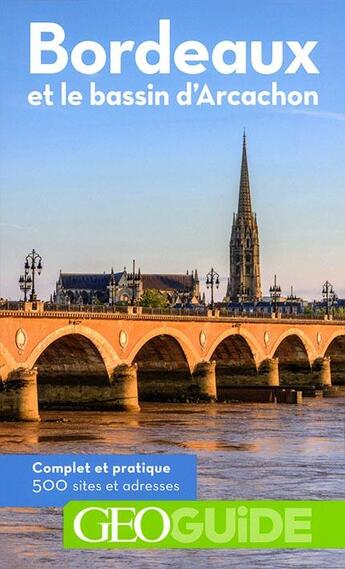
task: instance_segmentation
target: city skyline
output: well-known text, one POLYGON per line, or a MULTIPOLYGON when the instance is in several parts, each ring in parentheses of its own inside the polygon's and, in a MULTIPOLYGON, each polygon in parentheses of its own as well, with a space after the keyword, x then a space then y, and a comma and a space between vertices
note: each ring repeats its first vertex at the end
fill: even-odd
MULTIPOLYGON (((208 4, 176 2, 163 8, 158 2, 148 13, 117 2, 105 3, 102 15, 87 1, 81 4, 50 2, 46 4, 15 0, 9 7, 4 23, 2 63, 8 87, 1 92, 2 123, 0 163, 1 201, 0 226, 0 296, 16 299, 19 295, 18 281, 26 255, 34 247, 43 256, 44 268, 37 287, 40 295, 47 299, 54 288, 60 268, 65 272, 101 272, 129 265, 134 257, 145 273, 179 273, 197 267, 201 279, 213 266, 223 278, 219 296, 224 295, 229 271, 228 246, 233 213, 237 208, 238 186, 241 156, 239 151, 243 125, 247 132, 252 194, 260 230, 262 292, 266 295, 276 273, 282 289, 288 293, 292 284, 296 294, 309 299, 320 298, 322 285, 329 279, 340 297, 345 297, 344 231, 343 212, 345 207, 343 150, 345 139, 343 99, 344 67, 339 65, 345 48, 341 25, 345 10, 342 2, 333 2, 330 11, 320 2, 293 2, 278 6, 269 1, 260 9, 252 3, 233 2, 230 20, 228 2, 218 2, 218 11, 208 10, 208 4), (225 38, 271 41, 273 28, 278 39, 319 40, 314 59, 321 73, 311 77, 302 72, 290 78, 279 72, 275 77, 284 88, 316 88, 320 95, 320 106, 314 111, 303 108, 199 107, 181 108, 172 104, 166 108, 33 108, 26 103, 27 92, 48 81, 48 76, 34 77, 29 74, 28 35, 30 21, 56 21, 63 25, 71 45, 83 38, 92 37, 105 42, 112 37, 156 38, 159 18, 171 17, 174 43, 197 37, 208 47, 225 38), (246 18, 249 4, 254 18, 246 18)), ((271 78, 254 75, 222 77, 209 70, 202 76, 213 88, 264 88, 271 78)), ((122 76, 115 79, 101 72, 95 78, 104 88, 141 87, 150 82, 130 66, 122 76)), ((152 77, 156 88, 174 89, 184 85, 186 77, 175 71, 168 77, 152 77)), ((76 88, 85 89, 88 79, 77 75, 69 68, 54 81, 66 80, 76 88)))
MULTIPOLYGON (((55 283, 58 279, 59 271, 62 270, 67 273, 81 273, 85 272, 94 273, 101 273, 106 272, 113 266, 118 270, 122 270, 122 268, 127 268, 131 265, 132 261, 129 254, 128 262, 122 266, 117 265, 112 262, 105 267, 92 270, 92 267, 99 267, 99 262, 92 261, 83 269, 78 259, 71 260, 67 271, 64 266, 55 270, 55 279, 52 288, 48 289, 44 273, 38 280, 36 286, 39 292, 38 296, 48 300, 51 293, 55 288, 55 283), (73 270, 75 266, 80 266, 79 270, 73 270)), ((205 258, 207 260, 207 253, 204 253, 203 263, 198 263, 198 259, 192 266, 185 268, 186 267, 179 268, 175 262, 171 264, 178 269, 176 271, 170 270, 164 271, 168 274, 183 273, 193 270, 194 265, 199 270, 198 266, 202 264, 206 266, 205 273, 199 271, 200 273, 201 290, 206 293, 206 299, 210 294, 206 287, 206 274, 209 270, 205 264, 205 258)), ((323 281, 319 283, 319 287, 308 289, 316 291, 314 298, 306 296, 306 292, 297 290, 293 280, 289 284, 282 283, 282 296, 288 295, 293 285, 295 294, 306 300, 314 300, 321 299, 322 295, 322 291, 323 281)), ((218 302, 226 296, 227 283, 228 285, 229 266, 227 273, 220 273, 220 286, 218 291, 215 291, 215 297, 218 302)), ((272 284, 275 273, 270 276, 265 275, 263 270, 263 280, 264 284, 262 292, 262 297, 269 297, 269 289, 272 284)), ((11 300, 15 300, 22 296, 19 290, 19 273, 18 278, 15 282, 15 286, 11 285, 11 289, 14 290, 14 295, 7 297, 11 300)), ((345 287, 337 286, 336 281, 332 282, 336 293, 345 295, 345 287)), ((261 264, 265 267, 265 252, 261 246, 261 252, 260 256, 262 260, 261 264)), ((24 252, 20 269, 21 273, 23 272, 24 261, 26 256, 30 249, 24 252)), ((160 268, 159 263, 155 271, 155 265, 151 271, 145 271, 152 273, 158 273, 160 268)), ((260 226, 260 233, 265 232, 265 228, 260 226)), ((238 199, 238 187, 237 189, 237 199, 235 195, 235 205, 238 199)), ((231 223, 229 223, 229 236, 231 233, 231 223)), ((44 270, 46 267, 46 260, 43 260, 44 270)), ((240 166, 238 174, 238 182, 240 179, 240 166)), ((228 243, 225 243, 223 247, 228 248, 228 243)), ((163 264, 165 266, 169 268, 169 264, 163 264)), ((235 206, 233 213, 238 209, 235 206)), ((278 272, 278 281, 281 282, 278 272)), ((140 260, 137 259, 141 268, 140 260)), ((241 157, 240 149, 238 153, 241 157)), ((125 259, 125 254, 121 256, 125 259)), ((213 265, 210 261, 209 266, 213 265)))

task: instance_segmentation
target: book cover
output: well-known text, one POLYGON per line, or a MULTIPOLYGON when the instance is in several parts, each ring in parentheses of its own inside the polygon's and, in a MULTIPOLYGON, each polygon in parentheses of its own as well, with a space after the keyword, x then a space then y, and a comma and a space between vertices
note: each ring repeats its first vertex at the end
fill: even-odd
POLYGON ((344 530, 345 265, 344 196, 344 28, 345 6, 343 0, 167 0, 1 0, 0 181, 0 565, 2 569, 35 568, 182 567, 343 568, 344 530))

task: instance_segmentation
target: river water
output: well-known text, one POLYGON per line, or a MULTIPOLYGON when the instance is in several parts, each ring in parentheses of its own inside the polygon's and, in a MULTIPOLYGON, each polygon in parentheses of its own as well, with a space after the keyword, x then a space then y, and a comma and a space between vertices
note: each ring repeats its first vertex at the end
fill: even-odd
MULTIPOLYGON (((344 499, 345 490, 344 443, 344 398, 331 399, 305 399, 302 405, 248 404, 143 404, 141 413, 75 412, 43 412, 41 424, 25 424, 5 423, 0 426, 1 453, 169 453, 184 452, 198 454, 198 498, 203 499, 344 499), (56 422, 62 417, 66 422, 56 422)), ((125 569, 129 567, 169 569, 249 568, 266 568, 275 569, 294 568, 339 569, 344 567, 344 551, 251 550, 169 550, 67 551, 62 549, 61 510, 56 508, 42 509, 8 509, 0 509, 0 569, 47 568, 125 569)))

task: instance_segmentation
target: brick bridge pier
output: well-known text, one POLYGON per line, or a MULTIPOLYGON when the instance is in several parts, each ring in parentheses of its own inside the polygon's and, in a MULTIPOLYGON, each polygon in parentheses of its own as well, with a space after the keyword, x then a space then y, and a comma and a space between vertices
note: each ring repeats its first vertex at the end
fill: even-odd
POLYGON ((256 400, 263 400, 285 387, 308 391, 313 386, 327 388, 332 385, 345 385, 345 321, 328 319, 268 318, 221 316, 217 310, 201 316, 193 314, 143 314, 140 308, 128 308, 126 312, 97 312, 47 311, 43 305, 32 306, 28 303, 25 310, 0 310, 0 419, 5 420, 39 420, 39 408, 139 410, 139 400, 163 401, 214 400, 236 399, 239 390, 256 400))

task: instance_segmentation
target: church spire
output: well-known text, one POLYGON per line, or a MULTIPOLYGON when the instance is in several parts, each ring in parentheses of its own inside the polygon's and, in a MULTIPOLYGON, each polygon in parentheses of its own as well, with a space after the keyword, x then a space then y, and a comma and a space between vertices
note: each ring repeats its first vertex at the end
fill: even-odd
POLYGON ((242 159, 241 168, 241 172, 239 193, 238 212, 238 216, 247 219, 251 218, 252 214, 251 200, 249 178, 247 158, 246 143, 246 135, 244 129, 243 136, 242 159))
POLYGON ((256 302, 261 296, 260 261, 259 242, 258 228, 256 217, 252 211, 249 179, 246 148, 246 137, 244 131, 243 138, 241 173, 239 195, 238 212, 234 216, 230 242, 230 273, 228 297, 233 301, 238 302, 240 299, 252 302, 256 302))

